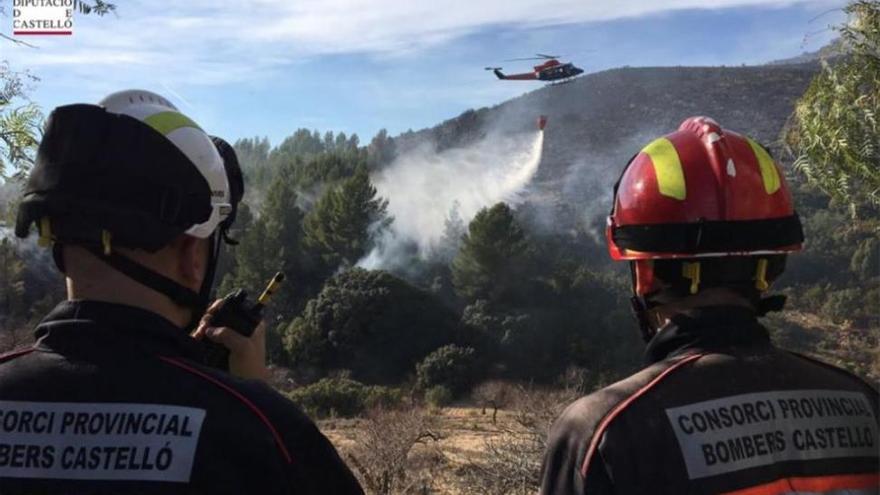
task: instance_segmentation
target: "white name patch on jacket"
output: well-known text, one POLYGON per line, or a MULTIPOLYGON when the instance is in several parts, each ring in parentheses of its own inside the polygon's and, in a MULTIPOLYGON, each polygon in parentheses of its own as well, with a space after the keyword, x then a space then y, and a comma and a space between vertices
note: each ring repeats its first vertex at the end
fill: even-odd
POLYGON ((667 409, 666 413, 674 431, 691 479, 702 478, 780 462, 852 457, 877 457, 879 446, 877 421, 866 395, 855 392, 828 390, 789 390, 738 395, 667 409))
POLYGON ((204 409, 154 404, 116 403, 68 403, 0 401, 0 477, 17 478, 189 482, 196 449, 205 413, 204 409))

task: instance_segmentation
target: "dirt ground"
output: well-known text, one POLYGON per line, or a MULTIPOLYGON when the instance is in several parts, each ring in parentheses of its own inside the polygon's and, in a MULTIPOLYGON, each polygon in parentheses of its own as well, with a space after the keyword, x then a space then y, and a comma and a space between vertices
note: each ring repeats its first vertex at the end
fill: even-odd
MULTIPOLYGON (((512 411, 498 410, 495 424, 492 420, 493 412, 491 408, 484 410, 478 407, 459 406, 422 411, 427 417, 427 428, 433 436, 415 445, 408 457, 411 465, 407 467, 409 476, 425 481, 419 488, 408 491, 396 491, 392 493, 409 493, 446 495, 473 494, 473 489, 464 489, 465 483, 461 476, 469 464, 480 461, 487 453, 489 442, 500 441, 504 433, 518 428, 512 411)), ((359 441, 361 441, 366 419, 331 419, 319 421, 319 426, 350 464, 351 454, 357 451, 359 441)), ((357 472, 357 466, 352 469, 357 472)))

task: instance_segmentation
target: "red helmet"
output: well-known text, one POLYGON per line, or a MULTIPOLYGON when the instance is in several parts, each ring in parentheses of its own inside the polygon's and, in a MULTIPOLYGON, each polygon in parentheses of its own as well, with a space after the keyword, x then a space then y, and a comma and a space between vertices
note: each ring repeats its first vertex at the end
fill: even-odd
MULTIPOLYGON (((783 174, 767 150, 750 138, 722 128, 711 118, 693 117, 684 121, 677 131, 650 143, 630 161, 616 186, 613 210, 607 221, 606 237, 611 257, 616 260, 646 260, 783 254, 800 250, 803 242, 803 233, 783 174)), ((644 294, 651 284, 638 279, 637 293, 644 294)), ((648 270, 650 263, 636 261, 636 272, 648 270)))

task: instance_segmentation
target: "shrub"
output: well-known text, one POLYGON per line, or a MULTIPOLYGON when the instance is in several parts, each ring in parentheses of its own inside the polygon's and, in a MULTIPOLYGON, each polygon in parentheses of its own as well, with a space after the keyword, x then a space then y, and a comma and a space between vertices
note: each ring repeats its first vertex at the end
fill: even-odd
POLYGON ((509 398, 512 412, 512 423, 501 428, 500 435, 486 441, 483 455, 468 459, 461 468, 460 489, 461 493, 477 493, 491 495, 524 495, 536 493, 540 488, 540 476, 542 460, 546 451, 549 429, 556 418, 579 394, 573 390, 552 390, 528 387, 518 387, 509 398))
POLYGON ((468 391, 476 380, 478 373, 478 365, 474 349, 469 347, 461 347, 454 344, 450 344, 439 348, 427 356, 417 367, 417 388, 424 390, 437 386, 444 386, 455 396, 468 391))
POLYGON ((370 410, 380 408, 385 409, 392 408, 399 405, 403 402, 403 394, 401 389, 381 386, 366 386, 366 394, 364 398, 364 410, 370 410))
POLYGON ((294 390, 288 394, 288 397, 310 415, 319 417, 332 416, 339 416, 348 417, 357 415, 371 408, 380 406, 389 407, 396 405, 401 402, 402 395, 398 389, 378 386, 368 386, 349 378, 326 378, 307 386, 294 390))
POLYGON ((435 386, 429 389, 425 393, 425 401, 430 405, 434 407, 443 407, 450 404, 453 399, 453 394, 447 387, 441 385, 435 386))
POLYGON ((386 410, 381 408, 370 411, 356 432, 356 443, 351 447, 343 449, 343 454, 368 493, 376 495, 414 495, 434 492, 432 486, 437 476, 436 470, 442 465, 442 457, 435 445, 440 436, 435 431, 435 425, 432 416, 419 409, 403 410, 386 410))
POLYGON ((849 324, 866 327, 876 323, 878 318, 876 311, 878 298, 880 298, 880 290, 875 287, 860 287, 858 288, 850 288, 829 292, 826 296, 825 302, 820 309, 820 314, 838 323, 849 324))
POLYGON ((861 241, 851 259, 850 268, 853 273, 861 279, 866 280, 880 275, 880 241, 873 237, 861 241))
POLYGON ((412 370, 419 359, 440 346, 452 342, 458 325, 456 315, 432 296, 385 272, 353 269, 336 276, 328 281, 319 295, 308 303, 301 317, 296 318, 284 331, 284 345, 290 355, 291 362, 297 370, 313 369, 322 374, 338 369, 350 369, 354 379, 367 383, 394 384, 412 370))

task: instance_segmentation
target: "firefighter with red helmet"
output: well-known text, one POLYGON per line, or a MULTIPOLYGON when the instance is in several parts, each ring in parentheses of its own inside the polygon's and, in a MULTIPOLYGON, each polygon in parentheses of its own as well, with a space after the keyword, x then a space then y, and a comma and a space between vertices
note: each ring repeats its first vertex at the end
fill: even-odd
POLYGON ((572 403, 552 426, 542 469, 541 494, 726 494, 749 495, 802 494, 877 494, 880 486, 878 471, 878 393, 869 384, 839 368, 774 347, 757 317, 782 308, 784 297, 766 295, 773 281, 783 272, 787 253, 801 250, 803 233, 782 173, 767 150, 748 137, 723 128, 707 117, 687 119, 677 131, 650 143, 630 161, 619 180, 606 233, 611 258, 630 261, 633 285, 633 307, 646 343, 647 366, 641 372, 572 403))

